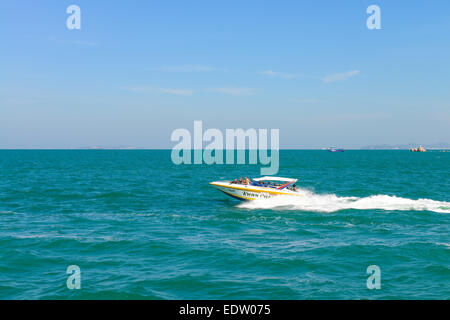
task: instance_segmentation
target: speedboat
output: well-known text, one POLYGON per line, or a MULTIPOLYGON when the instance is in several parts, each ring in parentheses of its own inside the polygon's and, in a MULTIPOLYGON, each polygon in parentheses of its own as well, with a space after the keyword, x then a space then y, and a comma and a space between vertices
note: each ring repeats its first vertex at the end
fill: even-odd
POLYGON ((268 199, 277 196, 300 196, 301 194, 296 191, 295 183, 297 182, 297 179, 264 176, 266 177, 256 178, 251 181, 249 180, 247 184, 234 181, 219 181, 211 182, 210 184, 227 195, 239 200, 247 200, 268 199))

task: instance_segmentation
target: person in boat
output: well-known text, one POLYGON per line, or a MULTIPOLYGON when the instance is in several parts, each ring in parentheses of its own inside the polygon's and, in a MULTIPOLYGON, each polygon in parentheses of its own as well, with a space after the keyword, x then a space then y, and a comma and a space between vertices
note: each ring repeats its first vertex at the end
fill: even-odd
POLYGON ((238 184, 238 180, 237 179, 233 179, 235 180, 231 181, 231 184, 238 184))
POLYGON ((243 184, 242 176, 241 178, 240 176, 239 183, 239 184, 243 184))
POLYGON ((262 186, 262 183, 258 181, 254 181, 253 183, 252 181, 252 185, 260 187, 262 186))
POLYGON ((246 185, 252 184, 251 183, 251 181, 246 177, 245 176, 244 183, 246 185))
POLYGON ((293 191, 297 191, 295 183, 292 188, 293 191))

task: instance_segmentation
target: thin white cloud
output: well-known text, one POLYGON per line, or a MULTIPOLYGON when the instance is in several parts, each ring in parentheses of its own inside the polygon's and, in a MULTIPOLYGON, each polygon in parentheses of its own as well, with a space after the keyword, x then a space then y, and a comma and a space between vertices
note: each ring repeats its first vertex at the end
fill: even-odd
POLYGON ((277 72, 271 70, 267 70, 259 73, 262 74, 267 75, 273 77, 278 77, 286 79, 293 79, 303 76, 300 74, 293 74, 289 73, 277 72))
POLYGON ((183 95, 187 96, 192 95, 196 92, 193 90, 180 89, 168 88, 158 88, 157 90, 162 93, 177 95, 183 95))
POLYGON ((168 72, 206 72, 221 71, 221 69, 213 67, 201 65, 184 65, 180 66, 164 66, 160 68, 161 71, 168 72))
POLYGON ((339 73, 328 75, 323 78, 323 82, 325 83, 329 83, 339 81, 345 80, 355 76, 359 74, 361 72, 358 70, 354 70, 352 71, 341 73, 339 73))
POLYGON ((132 87, 128 87, 124 88, 130 91, 143 93, 148 92, 157 92, 166 94, 179 95, 189 96, 194 94, 196 92, 193 90, 184 89, 172 88, 167 88, 148 86, 136 86, 132 87))
POLYGON ((254 93, 254 89, 250 88, 227 87, 226 87, 223 87, 219 88, 213 88, 208 90, 208 91, 213 92, 226 94, 231 95, 253 95, 254 93))

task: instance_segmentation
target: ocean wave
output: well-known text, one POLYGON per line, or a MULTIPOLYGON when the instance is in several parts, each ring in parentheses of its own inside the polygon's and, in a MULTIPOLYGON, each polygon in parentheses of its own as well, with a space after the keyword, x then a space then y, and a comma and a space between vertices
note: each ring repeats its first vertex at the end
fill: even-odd
POLYGON ((430 199, 418 199, 416 200, 394 196, 384 195, 374 195, 366 197, 341 197, 334 194, 317 194, 308 190, 300 189, 299 191, 304 196, 298 197, 292 197, 280 196, 267 199, 263 199, 240 203, 237 207, 249 209, 265 209, 288 210, 295 210, 319 212, 325 212, 329 213, 349 209, 364 210, 377 209, 384 210, 413 211, 431 211, 441 213, 450 213, 450 202, 432 200, 430 199))
POLYGON ((10 215, 17 214, 16 212, 12 211, 0 211, 0 215, 10 215))

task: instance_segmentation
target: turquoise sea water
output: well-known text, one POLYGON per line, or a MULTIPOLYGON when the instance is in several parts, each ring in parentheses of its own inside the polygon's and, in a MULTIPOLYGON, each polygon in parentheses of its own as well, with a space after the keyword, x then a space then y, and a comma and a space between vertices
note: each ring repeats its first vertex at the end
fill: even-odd
POLYGON ((131 150, 0 151, 0 299, 332 299, 450 299, 450 152, 413 153, 406 151, 347 151, 341 154, 322 151, 281 151, 279 176, 298 178, 304 197, 296 200, 276 199, 261 202, 241 203, 210 187, 207 182, 244 176, 259 177, 259 165, 173 165, 170 159, 170 151, 131 150), (78 265, 81 270, 81 290, 69 290, 66 285, 68 265, 78 265), (368 290, 366 268, 377 264, 381 270, 381 290, 368 290))

